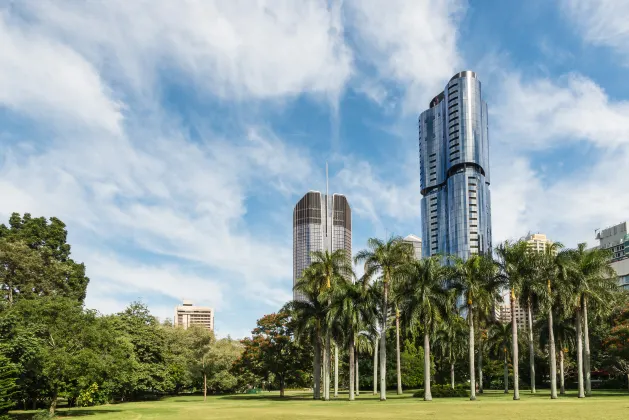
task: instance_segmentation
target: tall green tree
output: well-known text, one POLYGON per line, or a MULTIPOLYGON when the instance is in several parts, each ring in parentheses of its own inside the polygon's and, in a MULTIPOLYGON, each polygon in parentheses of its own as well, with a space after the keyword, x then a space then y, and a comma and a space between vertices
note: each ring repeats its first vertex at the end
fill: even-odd
POLYGON ((475 368, 474 364, 475 354, 474 345, 475 341, 474 318, 474 311, 477 306, 483 306, 497 302, 500 298, 499 291, 504 283, 503 279, 498 274, 498 266, 490 255, 473 255, 466 260, 455 257, 451 257, 453 265, 449 275, 452 287, 458 292, 463 294, 465 301, 465 308, 469 330, 469 338, 470 400, 476 400, 475 377, 475 368))
MULTIPOLYGON (((22 217, 17 213, 13 213, 9 220, 9 225, 0 224, 0 242, 3 240, 10 243, 20 243, 37 252, 41 259, 41 264, 51 272, 46 276, 37 276, 32 278, 35 284, 31 284, 39 294, 69 297, 81 302, 85 299, 86 289, 90 279, 86 276, 84 264, 75 262, 71 257, 71 248, 67 241, 67 232, 65 224, 57 218, 51 217, 48 221, 44 217, 34 218, 27 212, 22 217)), ((2 289, 8 290, 5 283, 2 289)))
POLYGON ((310 377, 306 371, 310 369, 309 354, 296 341, 294 335, 294 324, 288 311, 282 311, 278 313, 266 315, 257 321, 257 326, 252 332, 252 337, 241 341, 244 347, 241 357, 235 362, 236 366, 247 366, 253 369, 260 369, 257 374, 264 377, 269 378, 269 373, 273 375, 280 389, 280 397, 284 396, 285 387, 289 384, 304 385, 310 377))
POLYGON ((441 257, 433 256, 420 260, 412 260, 401 267, 399 275, 401 279, 398 283, 396 295, 400 296, 400 304, 407 319, 405 323, 412 333, 416 332, 418 325, 421 325, 424 337, 424 401, 431 401, 430 374, 431 370, 430 361, 430 336, 435 330, 440 320, 447 318, 449 307, 449 295, 445 285, 448 277, 448 271, 441 263, 441 257))
POLYGON ((17 386, 16 381, 19 373, 15 365, 7 358, 0 353, 0 416, 6 413, 14 404, 13 398, 17 391, 17 386))
MULTIPOLYGON (((386 242, 376 238, 370 238, 367 243, 368 248, 360 251, 355 255, 354 260, 355 264, 364 263, 364 278, 378 277, 376 278, 383 283, 382 305, 381 308, 381 326, 382 336, 380 340, 380 401, 386 400, 386 330, 389 306, 388 303, 390 284, 397 276, 401 266, 413 258, 408 244, 398 237, 393 237, 386 241, 386 242)), ((398 362, 398 393, 401 393, 401 368, 398 362)))

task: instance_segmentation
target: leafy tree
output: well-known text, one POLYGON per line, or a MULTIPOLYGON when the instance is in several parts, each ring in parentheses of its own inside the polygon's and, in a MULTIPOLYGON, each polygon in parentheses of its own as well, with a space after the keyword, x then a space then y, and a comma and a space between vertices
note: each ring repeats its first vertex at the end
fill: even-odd
POLYGON ((0 415, 5 414, 13 405, 13 397, 16 392, 17 387, 16 383, 18 372, 16 368, 10 360, 2 355, 0 355, 0 415))
POLYGON ((614 320, 614 325, 608 335, 603 342, 604 347, 611 357, 611 365, 617 372, 626 375, 629 382, 629 306, 625 306, 614 320))
MULTIPOLYGON (((12 285, 27 286, 22 290, 25 291, 32 285, 36 293, 46 295, 52 295, 69 297, 83 302, 89 280, 85 273, 85 264, 75 262, 70 256, 71 247, 67 242, 67 232, 64 222, 54 217, 50 218, 50 224, 44 217, 32 218, 28 212, 22 217, 17 213, 13 213, 9 220, 9 226, 0 225, 0 242, 22 244, 37 252, 41 259, 41 264, 35 264, 33 255, 25 253, 20 244, 13 248, 13 253, 21 256, 21 260, 13 262, 23 269, 39 273, 30 277, 31 283, 22 284, 18 282, 12 285), (42 274, 42 265, 49 272, 42 274)), ((11 289, 4 280, 17 281, 20 277, 18 272, 17 279, 5 275, 3 280, 3 290, 7 290, 7 295, 11 295, 11 289)), ((0 245, 0 258, 3 252, 8 252, 7 245, 0 245)))
POLYGON ((237 383, 237 378, 231 371, 233 365, 240 356, 243 351, 243 347, 241 343, 228 337, 217 341, 212 345, 209 348, 203 359, 205 366, 204 374, 207 371, 207 387, 214 393, 235 390, 237 383))
POLYGON ((426 375, 424 370, 425 368, 424 357, 425 359, 425 353, 423 348, 415 345, 412 340, 406 339, 404 342, 404 349, 401 354, 401 361, 402 379, 403 385, 407 388, 419 388, 425 385, 425 379, 430 376, 430 374, 426 375))
MULTIPOLYGON (((354 258, 355 264, 364 263, 365 272, 363 276, 367 279, 378 276, 378 280, 383 283, 383 288, 381 314, 381 327, 383 335, 380 341, 380 401, 386 400, 386 342, 385 342, 388 311, 388 299, 390 284, 396 278, 399 268, 405 263, 413 259, 412 248, 399 237, 393 237, 386 241, 386 242, 376 238, 370 238, 367 243, 368 249, 362 250, 357 253, 354 258)), ((398 362, 398 394, 402 393, 401 384, 401 368, 398 362)), ((396 348, 399 354, 399 345, 396 348)))
POLYGON ((124 397, 138 397, 147 393, 159 393, 167 391, 167 378, 165 333, 154 316, 150 314, 149 308, 145 304, 138 302, 133 302, 124 311, 117 314, 112 320, 119 333, 127 337, 133 349, 132 354, 135 360, 135 366, 133 377, 129 378, 128 388, 126 388, 124 397))
POLYGON ((309 365, 309 355, 295 342, 293 325, 290 313, 286 310, 278 313, 266 315, 257 321, 257 326, 252 332, 252 338, 247 338, 242 341, 244 348, 241 356, 236 362, 236 368, 244 366, 250 369, 256 370, 255 374, 269 379, 272 374, 279 385, 280 396, 284 397, 284 390, 288 383, 301 384, 305 382, 309 365))

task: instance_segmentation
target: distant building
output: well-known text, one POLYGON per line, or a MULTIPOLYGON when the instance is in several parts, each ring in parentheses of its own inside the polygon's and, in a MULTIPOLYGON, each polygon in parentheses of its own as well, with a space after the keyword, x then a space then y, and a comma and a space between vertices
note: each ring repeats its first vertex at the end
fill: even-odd
MULTIPOLYGON (((509 293, 503 294, 503 301, 496 307, 495 313, 497 320, 503 323, 507 323, 511 322, 511 315, 510 298, 509 293)), ((522 308, 516 300, 515 304, 516 316, 515 316, 518 329, 523 331, 528 329, 528 316, 525 308, 522 308)))
POLYGON ((610 249, 613 253, 611 261, 611 265, 617 273, 619 286, 629 291, 629 236, 627 228, 627 221, 615 225, 598 231, 595 238, 599 241, 598 247, 602 249, 610 249))
MULTIPOLYGON (((311 252, 316 251, 323 251, 327 250, 333 252, 340 249, 344 250, 348 259, 352 258, 351 239, 351 210, 347 198, 340 194, 334 194, 330 197, 317 191, 310 191, 299 200, 294 209, 293 218, 293 287, 297 282, 303 272, 311 263, 311 252)), ((303 300, 304 296, 300 292, 293 290, 293 300, 303 300)))
POLYGON ((545 251, 546 244, 552 245, 554 243, 548 239, 545 234, 537 233, 528 235, 525 239, 528 244, 530 249, 539 252, 545 251))
POLYGON ((193 302, 184 299, 183 303, 175 308, 174 326, 180 326, 186 329, 193 325, 199 325, 203 326, 209 330, 214 332, 214 312, 213 308, 197 306, 193 305, 193 302))
POLYGON ((415 258, 419 260, 422 256, 422 239, 412 234, 407 235, 403 240, 408 243, 412 245, 414 250, 414 254, 415 258))

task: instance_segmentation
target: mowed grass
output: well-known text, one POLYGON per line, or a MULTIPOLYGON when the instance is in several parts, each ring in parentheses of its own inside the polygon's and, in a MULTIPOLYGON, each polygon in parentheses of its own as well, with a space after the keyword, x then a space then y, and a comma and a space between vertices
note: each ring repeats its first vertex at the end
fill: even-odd
MULTIPOLYGON (((434 419, 485 419, 489 418, 512 419, 629 419, 629 393, 620 391, 595 391, 593 396, 585 399, 578 399, 573 391, 557 400, 550 400, 548 391, 542 390, 533 396, 527 391, 521 392, 521 401, 512 401, 512 394, 506 395, 501 392, 490 391, 478 396, 478 400, 473 402, 462 398, 436 398, 431 402, 425 402, 420 398, 412 398, 412 391, 399 396, 389 392, 387 402, 380 402, 377 396, 364 392, 353 402, 348 402, 346 393, 329 402, 314 401, 308 393, 289 393, 282 399, 276 392, 253 395, 211 396, 204 402, 203 397, 195 396, 170 397, 156 402, 125 403, 86 408, 59 409, 59 418, 82 417, 92 420, 146 420, 223 419, 227 420, 254 419, 409 419, 427 418, 434 419)), ((18 411, 13 413, 17 419, 30 419, 30 412, 18 411)))

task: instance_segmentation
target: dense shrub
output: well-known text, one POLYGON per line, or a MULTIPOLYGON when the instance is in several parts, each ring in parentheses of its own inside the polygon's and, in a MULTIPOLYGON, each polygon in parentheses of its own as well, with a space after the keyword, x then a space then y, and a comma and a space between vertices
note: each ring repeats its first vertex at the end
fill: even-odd
MULTIPOLYGON (((431 386, 431 394, 433 398, 441 398, 464 397, 469 397, 469 388, 462 384, 457 384, 453 390, 450 385, 443 385, 437 384, 431 386)), ((424 391, 425 390, 421 389, 413 394, 413 397, 420 398, 424 398, 424 391)))

